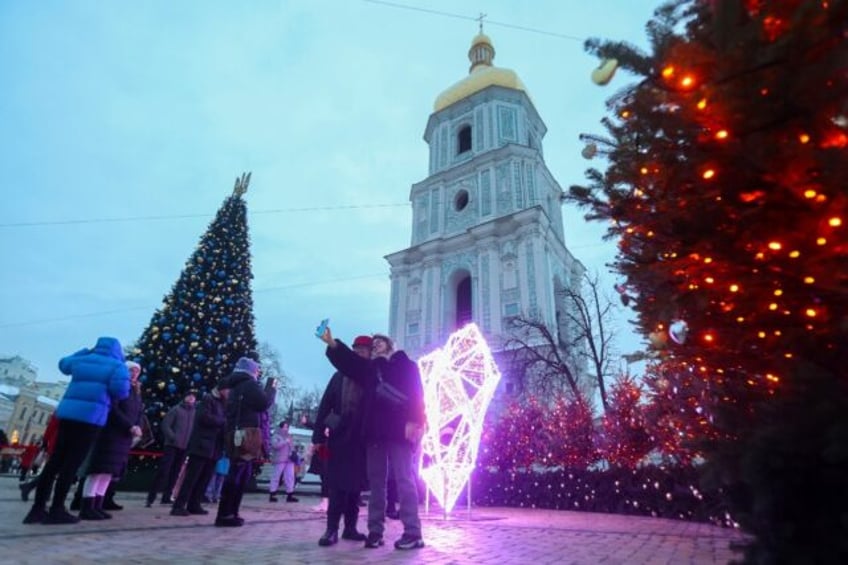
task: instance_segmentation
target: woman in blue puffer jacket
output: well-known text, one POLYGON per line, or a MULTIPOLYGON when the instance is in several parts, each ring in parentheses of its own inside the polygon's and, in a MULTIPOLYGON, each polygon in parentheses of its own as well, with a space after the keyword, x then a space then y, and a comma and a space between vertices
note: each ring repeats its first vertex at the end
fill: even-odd
POLYGON ((96 440, 99 432, 106 422, 112 403, 128 398, 130 388, 129 372, 124 362, 124 357, 119 340, 109 337, 100 337, 93 349, 84 349, 60 360, 59 370, 72 378, 56 410, 56 415, 59 421, 56 448, 42 471, 37 488, 33 506, 24 520, 25 524, 38 523, 51 524, 74 523, 80 520, 65 509, 65 499, 78 469, 96 440), (46 509, 46 504, 53 490, 54 480, 56 484, 49 513, 46 509))

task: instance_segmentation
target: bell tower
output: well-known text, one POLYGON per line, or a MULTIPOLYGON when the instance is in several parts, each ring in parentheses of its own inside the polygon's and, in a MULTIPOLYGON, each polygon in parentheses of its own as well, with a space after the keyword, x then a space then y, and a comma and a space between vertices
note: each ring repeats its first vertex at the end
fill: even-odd
POLYGON ((495 50, 490 38, 481 32, 472 41, 468 54, 470 74, 441 93, 436 99, 423 136, 429 147, 429 176, 411 186, 410 199, 414 212, 410 247, 387 256, 391 273, 389 333, 414 358, 444 344, 449 334, 471 320, 479 326, 495 352, 501 349, 508 336, 509 319, 519 316, 541 320, 557 335, 568 329, 558 325, 563 305, 557 289, 578 286, 585 269, 566 248, 561 211, 562 190, 545 164, 542 141, 547 130, 521 80, 514 71, 494 66, 495 50))

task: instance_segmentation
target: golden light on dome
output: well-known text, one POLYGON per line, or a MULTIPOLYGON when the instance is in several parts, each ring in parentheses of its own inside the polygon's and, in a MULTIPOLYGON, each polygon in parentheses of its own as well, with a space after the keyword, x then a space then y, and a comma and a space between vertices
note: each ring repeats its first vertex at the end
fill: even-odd
POLYGON ((715 175, 715 173, 714 169, 707 169, 702 173, 702 177, 706 180, 712 179, 715 175))
POLYGON ((722 140, 727 138, 729 134, 727 130, 723 129, 716 132, 715 137, 717 139, 722 140))
POLYGON ((776 303, 770 303, 768 307, 769 309, 769 310, 773 311, 777 310, 778 306, 778 304, 776 303))
POLYGON ((812 284, 815 282, 815 278, 811 276, 807 276, 802 280, 807 284, 812 284))
POLYGON ((701 99, 697 104, 697 108, 700 110, 706 109, 707 103, 706 99, 701 99))
POLYGON ((705 282, 709 284, 715 283, 714 282, 714 278, 709 276, 705 278, 705 282))
POLYGON ((817 194, 815 190, 811 189, 808 189, 804 191, 804 197, 810 199, 814 198, 817 194))
POLYGON ((766 378, 770 381, 775 382, 775 383, 779 382, 779 377, 778 377, 775 375, 768 373, 770 374, 766 374, 766 378))
POLYGON ((766 336, 766 332, 762 331, 759 331, 757 335, 758 335, 759 338, 764 339, 766 336))
POLYGON ((739 323, 743 323, 745 320, 745 318, 741 316, 740 316, 736 318, 736 321, 739 323))
POLYGON ((807 308, 805 311, 806 316, 810 317, 814 317, 817 315, 817 311, 813 308, 807 308))
POLYGON ((837 227, 841 226, 842 222, 841 218, 837 217, 833 217, 828 220, 828 225, 832 227, 837 227))
POLYGON ((797 250, 793 250, 793 251, 789 253, 789 257, 792 258, 797 258, 800 256, 800 252, 797 250))
POLYGON ((773 294, 775 295, 773 296, 780 296, 783 294, 783 290, 781 289, 776 289, 773 294))
POLYGON ((693 87, 695 83, 695 78, 691 75, 685 75, 680 81, 680 86, 687 89, 693 87))
POLYGON ((807 133, 803 133, 799 135, 799 140, 802 144, 806 144, 810 141, 810 137, 807 133))
POLYGON ((670 65, 665 67, 662 71, 662 76, 665 78, 669 78, 673 76, 675 70, 673 66, 670 65))
POLYGON ((776 251, 781 249, 782 247, 781 243, 776 241, 773 241, 768 243, 769 250, 770 249, 776 251))
POLYGON ((730 284, 729 290, 734 293, 739 291, 739 286, 736 284, 732 284, 731 286, 730 284))
POLYGON ((826 244, 827 242, 826 238, 822 237, 818 237, 816 241, 817 245, 822 246, 826 244))
POLYGON ((712 262, 714 260, 710 257, 705 257, 703 261, 706 264, 708 264, 712 262))

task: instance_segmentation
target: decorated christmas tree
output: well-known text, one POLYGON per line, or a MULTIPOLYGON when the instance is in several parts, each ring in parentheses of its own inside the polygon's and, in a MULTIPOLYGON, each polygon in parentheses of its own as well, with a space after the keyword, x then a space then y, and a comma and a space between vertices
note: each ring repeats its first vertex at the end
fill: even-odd
POLYGON ((229 374, 238 358, 256 352, 251 284, 252 275, 245 202, 242 197, 249 183, 249 175, 243 175, 237 180, 233 194, 225 200, 173 287, 128 356, 141 364, 143 372, 141 377, 145 409, 158 444, 161 438, 157 428, 169 408, 180 402, 189 391, 196 391, 198 397, 213 388, 219 379, 229 374))
POLYGON ((756 562, 844 561, 848 553, 848 490, 844 478, 848 473, 848 334, 848 247, 845 222, 848 193, 848 1, 680 0, 662 6, 647 27, 652 49, 647 53, 622 43, 589 40, 587 49, 605 61, 592 77, 599 84, 609 83, 616 66, 635 74, 638 80, 611 97, 605 135, 587 135, 584 156, 608 158, 606 171, 589 170, 589 185, 570 189, 572 198, 589 209, 589 218, 605 221, 620 245, 615 267, 624 279, 621 287, 637 313, 639 328, 655 347, 667 387, 675 388, 677 379, 687 379, 686 395, 666 398, 694 420, 678 422, 682 430, 692 430, 702 419, 715 428, 702 446, 709 473, 731 502, 733 518, 754 536, 746 557, 756 562))
POLYGON ((632 377, 624 373, 618 377, 610 388, 609 399, 609 408, 605 413, 603 419, 603 430, 602 453, 607 462, 613 466, 632 469, 642 462, 654 446, 647 424, 646 406, 642 402, 642 386, 632 377))

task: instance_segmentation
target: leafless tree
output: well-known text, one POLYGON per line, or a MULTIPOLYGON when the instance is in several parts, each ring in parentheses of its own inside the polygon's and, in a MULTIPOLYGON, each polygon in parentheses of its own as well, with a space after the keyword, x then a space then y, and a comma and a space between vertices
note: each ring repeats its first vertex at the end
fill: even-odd
POLYGON ((272 416, 274 420, 278 420, 278 415, 288 408, 294 397, 295 391, 291 378, 284 370, 281 365, 279 352, 273 346, 267 342, 260 342, 258 346, 258 350, 263 377, 274 378, 277 380, 277 390, 276 401, 272 416))
POLYGON ((585 359, 589 366, 589 371, 596 382, 604 411, 608 411, 608 403, 605 380, 613 374, 612 358, 614 354, 613 346, 616 335, 613 323, 616 305, 602 292, 597 271, 594 276, 584 275, 582 287, 559 289, 565 301, 566 307, 562 313, 570 330, 568 344, 578 357, 585 359))
POLYGON ((510 337, 505 343, 505 349, 509 351, 512 373, 517 376, 522 390, 529 390, 539 396, 551 398, 562 393, 591 400, 593 388, 597 387, 605 413, 608 407, 605 379, 612 375, 612 347, 615 336, 612 321, 615 306, 610 299, 602 294, 598 274, 592 277, 584 276, 582 287, 557 289, 558 307, 557 333, 542 320, 534 317, 520 316, 512 319, 510 337))
POLYGON ((573 370, 574 364, 567 357, 564 349, 560 347, 550 329, 543 321, 522 316, 511 319, 510 337, 505 344, 505 348, 509 353, 509 361, 512 374, 518 378, 520 389, 525 392, 529 391, 543 398, 553 398, 569 391, 574 398, 581 396, 577 373, 573 370))

